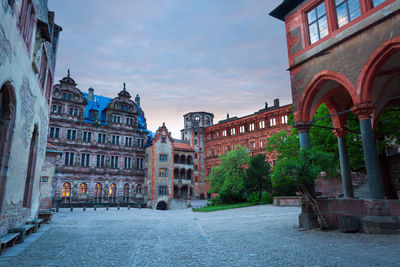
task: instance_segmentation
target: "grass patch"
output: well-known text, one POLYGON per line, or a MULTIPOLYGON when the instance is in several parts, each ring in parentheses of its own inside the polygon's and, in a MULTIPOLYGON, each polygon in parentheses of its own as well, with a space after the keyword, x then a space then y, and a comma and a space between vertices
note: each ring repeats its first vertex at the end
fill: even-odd
POLYGON ((222 204, 204 207, 198 208, 193 208, 192 210, 195 212, 210 212, 224 210, 239 208, 248 207, 258 205, 260 205, 260 203, 239 203, 235 204, 222 204))

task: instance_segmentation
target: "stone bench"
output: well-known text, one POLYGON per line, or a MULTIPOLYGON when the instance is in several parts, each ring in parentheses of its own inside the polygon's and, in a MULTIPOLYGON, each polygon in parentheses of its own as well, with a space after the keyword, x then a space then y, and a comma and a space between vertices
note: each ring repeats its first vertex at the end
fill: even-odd
POLYGON ((55 212, 49 211, 40 211, 38 217, 39 219, 43 219, 43 220, 42 224, 43 223, 47 224, 51 222, 51 219, 54 213, 55 212))
POLYGON ((14 246, 14 245, 20 234, 18 233, 9 233, 5 235, 0 237, 0 255, 5 248, 14 246))
POLYGON ((274 197, 273 200, 273 204, 276 206, 301 206, 302 201, 302 197, 296 196, 284 196, 282 197, 274 197))
POLYGON ((17 238, 16 243, 23 243, 25 239, 26 236, 31 234, 35 226, 30 224, 26 224, 28 225, 22 225, 16 228, 11 229, 9 232, 12 233, 19 233, 19 237, 17 238))
POLYGON ((33 233, 36 233, 41 224, 44 220, 45 219, 38 219, 28 222, 28 224, 34 225, 33 233))

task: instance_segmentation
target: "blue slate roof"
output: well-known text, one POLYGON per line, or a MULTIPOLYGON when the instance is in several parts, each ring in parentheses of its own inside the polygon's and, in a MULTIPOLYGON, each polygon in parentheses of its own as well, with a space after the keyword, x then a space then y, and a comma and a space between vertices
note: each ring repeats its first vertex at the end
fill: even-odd
MULTIPOLYGON (((85 106, 84 117, 84 122, 91 123, 95 124, 95 120, 90 117, 90 110, 94 110, 98 111, 98 116, 97 121, 98 119, 100 125, 107 125, 106 115, 106 111, 105 110, 107 106, 112 100, 112 98, 96 95, 93 96, 93 101, 89 101, 87 97, 88 93, 83 93, 84 98, 86 99, 88 104, 85 106)), ((147 125, 144 116, 143 112, 140 106, 136 105, 137 108, 139 112, 138 121, 138 130, 145 131, 151 133, 151 132, 147 130, 147 125)))

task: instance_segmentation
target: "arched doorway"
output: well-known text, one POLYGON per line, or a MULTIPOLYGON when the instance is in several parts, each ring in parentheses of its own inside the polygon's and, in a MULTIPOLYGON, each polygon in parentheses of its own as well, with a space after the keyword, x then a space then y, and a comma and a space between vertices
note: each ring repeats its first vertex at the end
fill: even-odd
POLYGON ((94 196, 94 202, 97 203, 101 203, 102 199, 102 184, 100 183, 96 183, 95 187, 94 196))
POLYGON ((129 185, 127 182, 124 186, 124 203, 129 203, 129 198, 130 194, 129 190, 130 191, 129 185))
POLYGON ((15 110, 16 104, 14 90, 11 83, 7 82, 0 88, 0 213, 1 215, 5 192, 6 178, 10 154, 10 150, 13 136, 13 132, 15 119, 15 110))
POLYGON ((159 210, 167 210, 168 208, 167 203, 164 201, 159 201, 157 204, 156 209, 159 210))
POLYGON ((66 181, 63 185, 62 190, 62 194, 61 194, 63 202, 66 203, 70 203, 71 195, 71 184, 67 182, 66 181))
POLYGON ((116 195, 116 189, 117 191, 116 183, 115 185, 114 183, 110 185, 109 190, 109 201, 112 203, 116 203, 117 198, 116 195))
POLYGON ((27 170, 25 188, 24 193, 23 206, 29 208, 31 207, 32 195, 33 186, 36 167, 37 154, 38 146, 38 129, 36 124, 35 126, 32 135, 30 146, 27 170))

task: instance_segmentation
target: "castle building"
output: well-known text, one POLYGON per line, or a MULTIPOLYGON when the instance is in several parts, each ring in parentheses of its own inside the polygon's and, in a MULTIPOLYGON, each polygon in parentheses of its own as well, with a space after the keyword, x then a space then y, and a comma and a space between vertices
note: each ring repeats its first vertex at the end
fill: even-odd
POLYGON ((39 212, 40 178, 41 171, 45 158, 51 96, 59 34, 62 29, 55 22, 55 13, 48 10, 47 1, 43 0, 0 0, 0 236, 6 233, 10 228, 15 227, 37 217, 39 212))
POLYGON ((145 184, 148 191, 147 196, 147 206, 153 208, 161 209, 162 210, 188 207, 193 196, 194 167, 196 166, 194 161, 195 147, 190 145, 188 141, 173 139, 164 123, 156 132, 151 144, 146 147, 146 167, 147 171, 145 179, 145 184))
POLYGON ((114 99, 94 94, 94 88, 89 88, 88 93, 82 93, 68 71, 68 75, 62 79, 53 89, 49 133, 49 143, 57 147, 59 151, 63 151, 63 156, 57 161, 55 183, 55 202, 60 203, 138 203, 143 202, 143 185, 145 172, 144 168, 145 148, 148 133, 144 113, 140 106, 140 99, 138 94, 133 102, 124 84, 123 88, 114 99))
POLYGON ((204 112, 191 112, 184 115, 184 128, 181 132, 181 136, 183 141, 188 141, 190 145, 194 148, 194 160, 193 193, 194 197, 201 199, 207 198, 206 191, 207 193, 208 187, 206 181, 205 148, 205 129, 213 124, 214 115, 212 113, 204 112))
POLYGON ((273 134, 285 130, 289 131, 288 118, 291 112, 291 105, 279 106, 279 99, 274 99, 274 106, 268 107, 266 102, 265 108, 258 111, 253 114, 247 115, 240 118, 236 117, 230 118, 228 114, 226 119, 221 121, 217 124, 207 127, 204 132, 205 138, 205 159, 206 175, 210 174, 212 168, 219 165, 220 161, 218 155, 227 153, 228 151, 233 150, 236 145, 242 146, 248 148, 251 152, 251 156, 262 153, 266 155, 266 159, 270 162, 272 166, 275 165, 276 154, 272 153, 266 153, 265 147, 267 143, 266 138, 272 137, 273 134))
MULTIPOLYGON (((381 116, 389 109, 399 106, 400 100, 400 26, 400 0, 284 0, 269 14, 285 23, 286 30, 290 76, 291 82, 295 125, 299 132, 300 146, 305 149, 310 148, 309 132, 315 112, 322 103, 326 105, 331 115, 334 128, 333 134, 337 137, 340 159, 342 181, 344 196, 351 201, 351 205, 345 200, 317 200, 322 210, 332 227, 338 227, 338 216, 345 214, 354 216, 366 232, 383 233, 397 228, 396 219, 399 215, 399 200, 386 200, 396 198, 396 192, 400 191, 398 171, 398 156, 378 155, 374 132, 381 116), (359 119, 370 197, 366 200, 354 200, 352 178, 346 144, 347 126, 347 115, 350 111, 359 119), (386 166, 384 175, 381 166, 386 166), (380 207, 377 213, 373 207, 380 207), (395 165, 388 163, 397 161, 395 165), (347 205, 354 208, 346 209, 347 205), (331 209, 325 207, 337 207, 331 209)), ((301 227, 312 228, 317 224, 315 215, 310 207, 303 205, 302 213, 299 218, 301 227)), ((313 195, 315 186, 311 182, 307 187, 313 195)))

